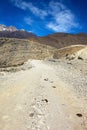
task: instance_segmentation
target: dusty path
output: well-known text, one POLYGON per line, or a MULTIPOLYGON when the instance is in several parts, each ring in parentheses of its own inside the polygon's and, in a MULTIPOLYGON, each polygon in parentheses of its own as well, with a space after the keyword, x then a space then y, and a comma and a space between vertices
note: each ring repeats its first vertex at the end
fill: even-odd
MULTIPOLYGON (((70 75, 67 74, 68 71, 68 74, 70 70, 62 63, 53 63, 46 61, 35 61, 33 60, 27 64, 27 68, 29 63, 32 67, 32 68, 15 72, 0 72, 0 130, 87 130, 87 112, 87 108, 85 96, 80 98, 79 97, 79 93, 76 93, 78 92, 73 90, 75 90, 73 86, 75 85, 74 80, 73 81, 74 85, 72 85, 72 83, 69 79, 70 75), (80 117, 75 114, 81 114, 80 117), (67 81, 66 78, 66 74, 67 76, 67 81)), ((75 75, 78 77, 78 73, 77 76, 75 73, 74 77, 75 75)))

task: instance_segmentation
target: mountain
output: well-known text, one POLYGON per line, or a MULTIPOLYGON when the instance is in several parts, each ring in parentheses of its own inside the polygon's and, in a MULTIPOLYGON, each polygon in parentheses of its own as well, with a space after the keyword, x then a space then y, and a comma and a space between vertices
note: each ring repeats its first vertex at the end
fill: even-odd
POLYGON ((17 31, 17 28, 13 26, 8 26, 8 27, 4 25, 1 25, 0 23, 0 31, 8 31, 12 32, 17 31))
POLYGON ((18 31, 12 31, 14 32, 8 31, 0 31, 0 37, 12 38, 16 38, 23 39, 34 38, 32 37, 36 38, 36 35, 32 33, 20 30, 16 30, 18 31))
POLYGON ((76 45, 80 44, 87 45, 87 34, 83 33, 76 34, 62 33, 57 33, 46 36, 42 36, 42 37, 37 36, 34 34, 30 32, 28 32, 24 30, 19 30, 13 26, 10 26, 8 27, 4 25, 0 25, 0 37, 13 38, 23 39, 27 39, 31 41, 38 42, 42 44, 48 45, 52 46, 56 48, 61 48, 71 45, 76 45))
POLYGON ((54 33, 56 34, 47 35, 49 36, 40 37, 38 38, 38 42, 41 42, 39 43, 50 45, 54 47, 59 48, 65 47, 71 45, 76 45, 81 44, 85 45, 83 44, 87 45, 87 34, 83 33, 75 34, 61 33, 54 33))
POLYGON ((24 39, 36 37, 36 35, 30 32, 28 32, 24 30, 18 30, 16 27, 12 26, 8 26, 8 27, 4 25, 0 25, 0 37, 14 38, 24 39))

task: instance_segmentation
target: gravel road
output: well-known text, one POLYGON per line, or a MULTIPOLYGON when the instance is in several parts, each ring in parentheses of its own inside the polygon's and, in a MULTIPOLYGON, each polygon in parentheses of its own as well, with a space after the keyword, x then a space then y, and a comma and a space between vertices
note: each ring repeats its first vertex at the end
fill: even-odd
POLYGON ((65 59, 53 60, 52 59, 43 61, 37 60, 31 60, 29 61, 24 65, 20 68, 12 68, 0 72, 0 130, 87 130, 87 76, 86 69, 87 63, 83 61, 69 61, 65 59), (82 64, 82 69, 81 67, 82 64))

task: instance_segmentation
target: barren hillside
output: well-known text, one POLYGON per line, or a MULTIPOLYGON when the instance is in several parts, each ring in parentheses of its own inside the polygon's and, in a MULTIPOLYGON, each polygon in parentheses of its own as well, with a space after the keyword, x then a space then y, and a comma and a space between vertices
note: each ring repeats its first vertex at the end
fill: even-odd
POLYGON ((61 48, 71 45, 75 45, 82 44, 87 45, 87 34, 83 33, 75 34, 63 33, 59 33, 51 34, 47 36, 41 36, 43 37, 37 36, 37 35, 30 32, 28 32, 25 30, 19 30, 14 27, 11 26, 7 27, 4 25, 0 25, 0 37, 11 38, 25 39, 29 39, 31 41, 40 43, 45 45, 49 45, 57 48, 61 48))
POLYGON ((52 58, 52 57, 54 58, 58 58, 63 57, 76 52, 80 50, 86 46, 84 45, 78 45, 72 46, 68 46, 64 48, 58 49, 53 46, 48 45, 39 43, 40 42, 36 42, 29 40, 25 39, 21 39, 5 38, 0 38, 0 67, 14 66, 24 64, 24 62, 25 62, 29 59, 37 59, 37 60, 41 59, 52 58))
POLYGON ((72 45, 76 45, 80 44, 87 45, 87 34, 82 33, 78 34, 74 34, 62 33, 57 33, 55 34, 50 35, 42 37, 41 37, 38 39, 40 43, 46 44, 57 48, 62 48, 66 46, 72 45))
POLYGON ((35 42, 30 41, 28 40, 14 39, 4 38, 0 38, 0 67, 13 66, 24 64, 24 62, 25 62, 29 59, 43 59, 51 57, 51 56, 55 50, 55 48, 42 44, 35 42))

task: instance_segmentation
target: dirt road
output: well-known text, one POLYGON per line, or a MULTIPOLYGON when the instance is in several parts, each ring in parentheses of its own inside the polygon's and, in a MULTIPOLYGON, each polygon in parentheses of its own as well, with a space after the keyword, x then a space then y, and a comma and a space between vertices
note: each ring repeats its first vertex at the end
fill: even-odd
POLYGON ((87 130, 87 108, 86 87, 86 81, 87 77, 78 70, 74 68, 70 69, 71 65, 69 63, 67 68, 67 63, 64 63, 60 61, 55 62, 49 61, 44 61, 32 60, 27 63, 27 68, 25 64, 22 69, 20 71, 14 72, 7 72, 1 71, 0 74, 0 130, 87 130), (80 73, 81 77, 78 77, 80 73))

